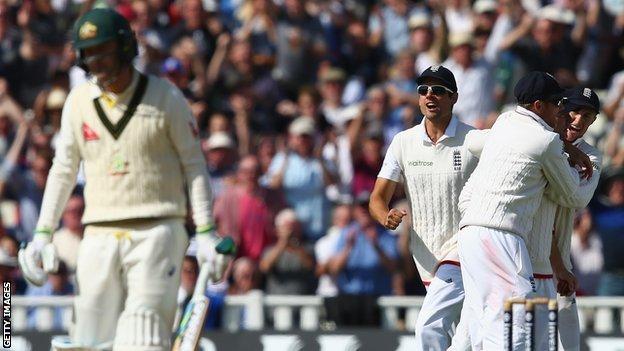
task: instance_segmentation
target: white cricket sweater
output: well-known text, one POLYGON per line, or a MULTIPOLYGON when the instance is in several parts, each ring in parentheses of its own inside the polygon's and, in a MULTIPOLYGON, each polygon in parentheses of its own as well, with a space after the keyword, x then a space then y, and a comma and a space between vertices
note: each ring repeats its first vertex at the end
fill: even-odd
POLYGON ((535 214, 539 207, 547 184, 554 191, 570 197, 579 185, 579 173, 569 166, 567 157, 563 151, 563 144, 558 135, 537 115, 521 107, 517 107, 515 111, 509 112, 500 117, 490 132, 484 145, 478 165, 466 185, 460 196, 460 207, 462 214, 461 227, 470 225, 487 227, 507 231, 520 236, 525 242, 529 240, 535 214))
MULTIPOLYGON (((565 267, 570 271, 572 270, 572 264, 570 255, 574 218, 576 210, 586 207, 593 196, 599 182, 601 172, 602 156, 598 150, 583 140, 578 138, 574 143, 578 148, 589 156, 593 166, 593 173, 591 178, 582 180, 579 188, 573 197, 571 202, 567 203, 566 206, 559 206, 556 213, 554 229, 555 231, 555 239, 565 267)), ((547 192, 547 196, 556 196, 558 195, 547 192)))
MULTIPOLYGON (((571 270, 570 251, 570 241, 574 209, 562 206, 557 203, 578 208, 585 207, 591 199, 599 178, 600 172, 601 157, 596 149, 579 139, 574 144, 589 156, 594 166, 594 174, 589 180, 581 179, 579 188, 568 198, 549 191, 549 186, 546 190, 547 197, 543 197, 539 207, 535 214, 531 230, 536 235, 530 235, 525 242, 531 259, 534 273, 546 275, 552 274, 552 269, 550 263, 550 254, 553 234, 556 228, 564 231, 569 229, 567 237, 563 235, 557 235, 558 245, 566 246, 567 250, 560 247, 560 252, 566 252, 565 262, 571 270), (566 216, 563 223, 554 223, 561 220, 560 216, 566 216), (555 202, 548 197, 555 199, 559 203, 555 202)), ((466 138, 466 144, 471 153, 479 158, 490 130, 476 130, 470 132, 466 138)), ((500 116, 501 120, 514 115, 507 113, 500 116)))
POLYGON ((410 240, 410 248, 421 277, 426 282, 431 280, 438 264, 443 260, 458 261, 456 235, 459 229, 460 216, 457 204, 461 190, 476 165, 477 160, 464 146, 465 135, 474 128, 460 122, 456 117, 452 117, 443 137, 434 145, 427 135, 423 123, 397 134, 389 146, 379 177, 403 183, 410 206, 410 214, 413 222, 410 240))
POLYGON ((122 117, 138 84, 139 74, 135 70, 132 83, 112 107, 104 102, 100 104, 113 128, 107 127, 96 111, 94 99, 102 100, 102 92, 94 83, 89 81, 72 89, 64 106, 58 146, 46 187, 37 228, 55 229, 74 184, 80 161, 84 161, 84 169, 86 181, 84 223, 106 222, 140 218, 175 217, 185 217, 187 199, 184 191, 186 183, 189 189, 194 222, 198 226, 211 224, 211 194, 205 162, 200 147, 196 124, 187 103, 179 89, 161 78, 149 76, 145 92, 135 112, 116 139, 113 135, 114 127, 122 125, 122 117))

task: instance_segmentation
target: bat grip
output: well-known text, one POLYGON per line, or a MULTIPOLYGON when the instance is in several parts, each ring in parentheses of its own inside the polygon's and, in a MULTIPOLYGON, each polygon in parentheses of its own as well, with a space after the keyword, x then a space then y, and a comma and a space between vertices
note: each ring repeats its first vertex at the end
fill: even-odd
POLYGON ((204 296, 205 291, 207 287, 208 282, 211 271, 211 265, 206 262, 201 265, 198 277, 193 294, 193 297, 204 296))

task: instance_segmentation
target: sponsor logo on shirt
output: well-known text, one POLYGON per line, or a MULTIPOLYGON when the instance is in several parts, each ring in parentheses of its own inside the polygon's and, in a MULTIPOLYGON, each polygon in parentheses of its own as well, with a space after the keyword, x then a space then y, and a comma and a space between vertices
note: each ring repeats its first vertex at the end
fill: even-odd
POLYGON ((453 155, 453 166, 455 171, 460 171, 462 166, 461 153, 459 150, 454 150, 453 155))
POLYGON ((412 161, 408 161, 408 166, 417 166, 415 167, 422 166, 433 166, 433 162, 431 161, 414 160, 412 161))

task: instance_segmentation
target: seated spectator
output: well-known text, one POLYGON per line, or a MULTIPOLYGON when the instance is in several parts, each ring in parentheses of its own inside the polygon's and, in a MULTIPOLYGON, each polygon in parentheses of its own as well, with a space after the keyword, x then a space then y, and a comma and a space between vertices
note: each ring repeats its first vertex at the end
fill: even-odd
MULTIPOLYGON (((74 288, 69 279, 69 274, 66 264, 62 261, 59 262, 58 272, 49 274, 47 282, 42 287, 37 287, 29 284, 26 294, 28 296, 57 296, 74 295, 74 288)), ((65 307, 54 307, 53 317, 52 330, 65 330, 66 328, 63 323, 65 307)), ((37 317, 38 319, 37 309, 30 309, 28 317, 28 328, 33 329, 37 329, 37 317)))
POLYGON ((575 219, 573 235, 571 241, 571 258, 573 265, 573 272, 577 278, 578 284, 577 295, 595 295, 599 281, 603 264, 602 249, 602 244, 599 237, 593 230, 593 221, 590 212, 585 209, 578 213, 575 219))
POLYGON ((62 218, 62 226, 53 236, 52 241, 57 251, 58 257, 66 263, 70 272, 75 272, 79 246, 83 236, 83 232, 84 228, 81 221, 85 206, 83 196, 76 194, 70 197, 63 213, 62 218))
POLYGON ((266 275, 266 294, 292 295, 307 295, 312 293, 315 281, 314 276, 314 259, 312 253, 303 245, 301 227, 296 214, 292 209, 283 209, 276 217, 275 222, 277 238, 277 243, 269 247, 264 251, 259 267, 261 272, 266 275))
POLYGON ((280 193, 260 186, 258 181, 260 174, 260 166, 256 156, 246 156, 240 161, 236 174, 236 185, 230 186, 215 200, 214 209, 214 215, 219 234, 232 236, 237 243, 238 256, 251 258, 255 263, 259 260, 262 253, 267 246, 274 241, 274 234, 273 221, 278 210, 283 207, 283 201, 280 193))
POLYGON ((329 271, 336 276, 339 290, 338 303, 339 309, 336 324, 340 326, 350 326, 363 325, 374 326, 379 324, 379 312, 377 304, 377 298, 382 295, 388 295, 392 293, 392 276, 397 267, 398 255, 396 237, 380 226, 373 220, 369 213, 368 208, 369 193, 361 193, 356 198, 356 205, 354 209, 354 222, 342 231, 341 235, 336 248, 336 252, 329 264, 329 271))
POLYGON ((232 283, 229 287, 228 291, 228 295, 243 295, 258 288, 258 275, 256 263, 247 257, 242 257, 234 261, 232 271, 232 283))

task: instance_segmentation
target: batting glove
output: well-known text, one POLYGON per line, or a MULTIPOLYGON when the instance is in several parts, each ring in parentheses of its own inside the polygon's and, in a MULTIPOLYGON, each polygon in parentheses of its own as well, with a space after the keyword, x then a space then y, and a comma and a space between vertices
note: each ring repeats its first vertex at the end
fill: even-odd
POLYGON ((24 277, 30 283, 37 286, 42 286, 47 280, 47 275, 58 270, 59 261, 57 256, 55 247, 51 242, 51 233, 41 231, 35 233, 33 240, 24 248, 20 249, 18 253, 18 261, 24 277))
POLYGON ((211 226, 204 228, 200 228, 196 234, 197 250, 197 259, 200 266, 204 263, 208 264, 210 268, 209 279, 215 282, 220 281, 223 277, 225 270, 235 254, 236 250, 233 240, 229 237, 223 238, 219 237, 211 226))

